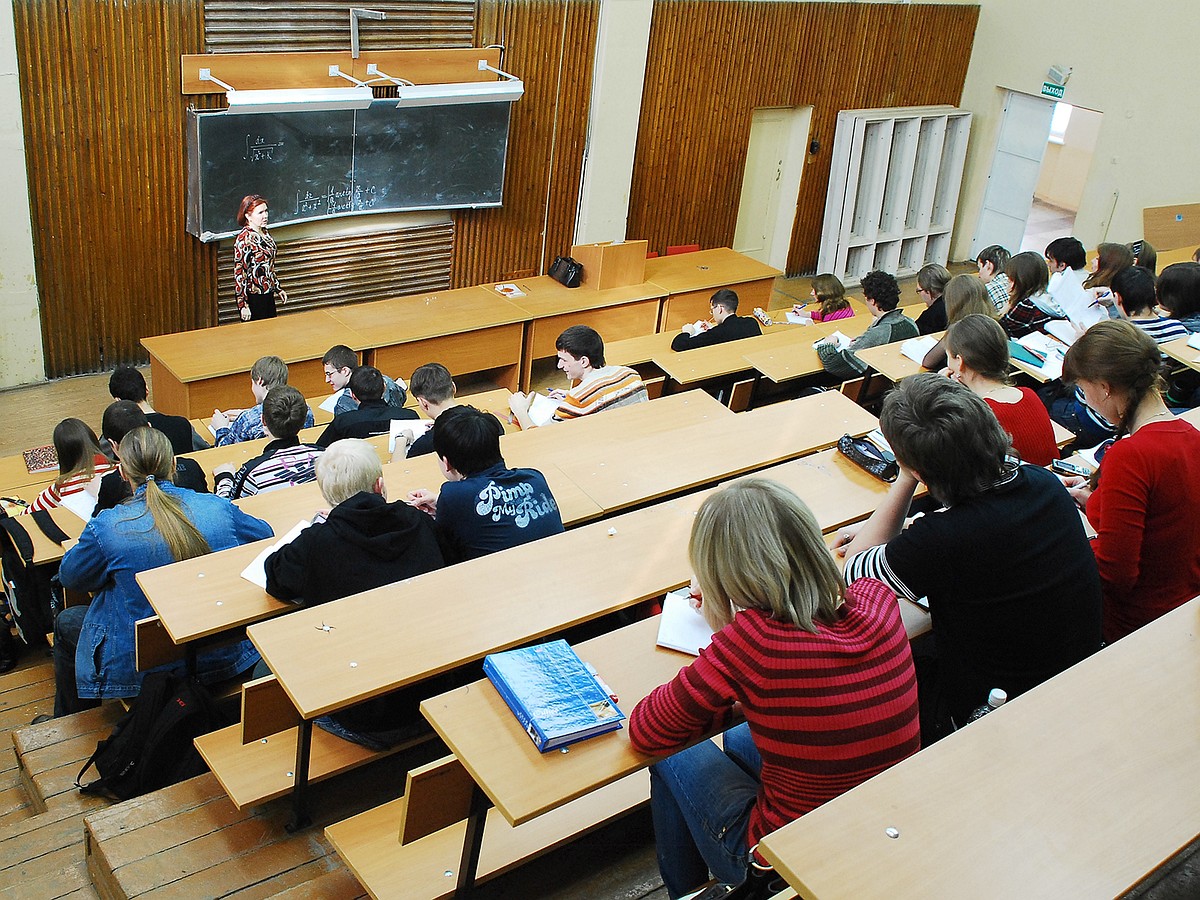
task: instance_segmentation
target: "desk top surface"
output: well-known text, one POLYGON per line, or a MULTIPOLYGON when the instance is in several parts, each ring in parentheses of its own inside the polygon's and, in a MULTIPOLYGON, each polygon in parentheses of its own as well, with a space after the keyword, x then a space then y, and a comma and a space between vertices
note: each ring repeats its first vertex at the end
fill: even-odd
MULTIPOLYGON (((663 348, 652 356, 652 361, 677 383, 684 385, 700 383, 706 380, 734 375, 753 368, 746 360, 745 355, 755 350, 795 341, 797 332, 806 330, 801 326, 781 324, 764 327, 762 335, 747 337, 710 346, 683 351, 675 351, 670 348, 670 340, 663 341, 663 348)), ((677 332, 672 332, 669 337, 672 341, 677 332)))
POLYGON ((142 338, 141 343, 154 358, 163 365, 182 383, 240 373, 248 373, 256 360, 266 353, 277 355, 288 363, 320 359, 329 348, 337 344, 344 344, 356 349, 374 345, 324 310, 308 310, 303 312, 260 321, 241 322, 184 332, 142 338))
POLYGON ((1190 337, 1180 338, 1159 345, 1161 350, 1173 359, 1186 365, 1193 369, 1200 369, 1200 351, 1187 345, 1190 337))
POLYGON ((745 352, 745 362, 773 382, 780 383, 793 379, 816 374, 823 371, 823 365, 813 345, 818 341, 838 331, 852 338, 862 334, 873 321, 871 317, 861 313, 851 318, 825 323, 815 323, 809 326, 794 326, 782 336, 769 344, 763 343, 745 352))
POLYGON ((526 321, 529 315, 489 287, 473 286, 452 290, 441 291, 329 308, 328 313, 332 319, 361 336, 359 346, 351 345, 354 349, 375 348, 526 321))
POLYGON ((851 896, 861 898, 1113 896, 1119 894, 1193 838, 1200 818, 1200 792, 1186 788, 1194 779, 1200 703, 1194 690, 1164 690, 1163 685, 1200 685, 1200 600, 1193 600, 983 718, 762 840, 761 850, 805 897, 851 896), (884 832, 890 827, 900 832, 894 840, 884 832))
POLYGON ((897 383, 905 378, 927 371, 921 364, 904 355, 901 348, 903 343, 902 341, 861 350, 856 354, 874 370, 893 382, 897 383))
POLYGON ((619 305, 663 297, 666 293, 660 286, 646 282, 599 290, 585 286, 574 288, 567 288, 549 276, 536 276, 515 282, 526 296, 512 298, 512 304, 526 312, 526 318, 541 318, 619 305))
POLYGON ((710 288, 718 288, 745 282, 774 277, 781 275, 781 271, 728 248, 716 248, 694 252, 656 257, 645 262, 645 279, 661 286, 669 295, 710 288))

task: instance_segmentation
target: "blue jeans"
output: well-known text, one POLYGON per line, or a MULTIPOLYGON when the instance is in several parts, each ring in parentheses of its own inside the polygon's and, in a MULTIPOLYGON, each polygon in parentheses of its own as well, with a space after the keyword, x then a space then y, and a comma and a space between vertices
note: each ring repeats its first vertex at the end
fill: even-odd
POLYGON ((746 876, 748 862, 747 833, 750 813, 756 801, 760 785, 761 758, 745 723, 729 730, 723 735, 724 752, 708 740, 656 763, 650 770, 652 811, 659 867, 670 898, 679 898, 703 886, 709 879, 709 872, 722 883, 739 884, 746 876))

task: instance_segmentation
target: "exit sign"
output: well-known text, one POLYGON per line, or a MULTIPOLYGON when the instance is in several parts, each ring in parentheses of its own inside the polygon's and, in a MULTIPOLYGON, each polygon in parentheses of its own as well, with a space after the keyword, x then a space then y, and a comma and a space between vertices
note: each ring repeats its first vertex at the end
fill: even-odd
POLYGON ((1063 99, 1065 92, 1065 85, 1060 85, 1049 82, 1043 82, 1041 93, 1042 95, 1059 100, 1063 99))

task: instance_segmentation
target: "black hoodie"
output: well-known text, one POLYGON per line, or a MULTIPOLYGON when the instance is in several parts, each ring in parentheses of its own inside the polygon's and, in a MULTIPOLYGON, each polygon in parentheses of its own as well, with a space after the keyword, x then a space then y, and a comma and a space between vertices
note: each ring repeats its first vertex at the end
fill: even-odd
POLYGON ((444 563, 431 517, 403 502, 388 503, 376 493, 361 492, 336 506, 325 523, 315 524, 306 529, 294 540, 266 560, 267 593, 277 598, 312 606, 378 587, 443 567, 444 563))

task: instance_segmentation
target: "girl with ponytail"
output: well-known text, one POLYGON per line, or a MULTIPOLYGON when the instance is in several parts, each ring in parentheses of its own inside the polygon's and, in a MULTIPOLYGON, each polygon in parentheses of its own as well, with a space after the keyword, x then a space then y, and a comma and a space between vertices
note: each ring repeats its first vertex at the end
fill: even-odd
MULTIPOLYGON (((134 493, 128 500, 93 517, 84 529, 78 543, 63 555, 59 577, 66 588, 95 593, 90 605, 66 608, 56 617, 54 655, 56 681, 55 716, 97 705, 100 699, 137 696, 143 674, 135 670, 135 622, 154 613, 136 580, 138 572, 273 536, 269 524, 245 513, 225 499, 176 487, 173 483, 175 464, 170 440, 161 432, 144 426, 129 432, 119 444, 120 471, 134 493)), ((248 640, 199 653, 197 672, 204 682, 227 679, 251 668, 259 657, 248 640)))
POLYGON ((1097 532, 1093 545, 1104 588, 1104 638, 1111 643, 1200 593, 1200 516, 1195 515, 1200 498, 1200 433, 1189 423, 1173 415, 1163 401, 1162 356, 1153 338, 1126 320, 1107 320, 1093 326, 1069 349, 1064 362, 1064 380, 1073 381, 1081 390, 1088 405, 1116 428, 1117 439, 1104 455, 1102 465, 1089 482, 1079 477, 1063 480, 1097 532))

